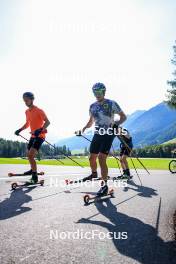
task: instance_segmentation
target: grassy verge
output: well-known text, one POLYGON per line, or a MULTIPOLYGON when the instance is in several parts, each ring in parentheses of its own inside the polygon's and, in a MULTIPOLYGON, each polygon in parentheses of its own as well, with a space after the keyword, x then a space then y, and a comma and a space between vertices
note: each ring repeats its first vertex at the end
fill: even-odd
MULTIPOLYGON (((168 170, 168 165, 171 159, 152 159, 154 158, 148 159, 144 159, 140 158, 140 159, 145 166, 146 167, 149 169, 157 169, 168 170)), ((7 158, 0 158, 0 164, 28 164, 28 161, 23 159, 7 158)), ((38 164, 45 165, 61 165, 58 161, 54 160, 40 160, 42 161, 37 161, 38 164)), ((89 162, 88 158, 73 158, 79 163, 84 166, 89 166, 89 162)), ((117 161, 113 158, 109 158, 108 161, 108 167, 112 168, 116 168, 117 166, 117 161)), ((78 166, 70 160, 68 159, 63 159, 62 162, 64 162, 64 165, 67 166, 78 166)), ((139 162, 135 159, 133 159, 134 163, 137 168, 141 169, 142 167, 139 162)), ((130 168, 133 168, 130 158, 129 161, 130 168)))

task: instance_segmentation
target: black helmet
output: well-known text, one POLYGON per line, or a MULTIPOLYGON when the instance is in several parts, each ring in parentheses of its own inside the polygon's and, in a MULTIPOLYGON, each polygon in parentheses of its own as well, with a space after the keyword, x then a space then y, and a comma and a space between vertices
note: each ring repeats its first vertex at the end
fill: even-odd
POLYGON ((32 100, 34 100, 34 94, 31 92, 26 92, 23 94, 23 98, 27 97, 28 98, 32 100))

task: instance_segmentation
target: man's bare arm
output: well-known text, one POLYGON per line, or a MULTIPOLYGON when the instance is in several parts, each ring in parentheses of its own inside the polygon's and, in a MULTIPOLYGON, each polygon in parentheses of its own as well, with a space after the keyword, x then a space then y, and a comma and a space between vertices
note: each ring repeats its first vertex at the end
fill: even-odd
POLYGON ((27 121, 21 128, 15 131, 15 135, 19 136, 20 132, 24 130, 29 127, 29 123, 27 121))
POLYGON ((26 123, 19 129, 22 131, 26 129, 26 127, 27 129, 29 125, 28 124, 28 123, 26 123))
POLYGON ((93 125, 94 121, 94 120, 93 116, 90 116, 90 118, 88 122, 84 128, 82 129, 82 133, 84 133, 84 131, 88 128, 89 128, 93 125))
POLYGON ((50 122, 47 117, 45 120, 45 122, 43 126, 43 130, 47 129, 47 128, 50 124, 50 122))
POLYGON ((114 123, 118 126, 125 122, 127 118, 124 112, 122 111, 117 114, 120 116, 120 119, 114 123))

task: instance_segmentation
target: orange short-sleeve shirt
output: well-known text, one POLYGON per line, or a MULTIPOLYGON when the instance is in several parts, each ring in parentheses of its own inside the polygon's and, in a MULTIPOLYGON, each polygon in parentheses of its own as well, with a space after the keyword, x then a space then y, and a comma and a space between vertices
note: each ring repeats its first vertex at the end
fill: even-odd
MULTIPOLYGON (((31 109, 27 109, 25 113, 26 115, 26 127, 30 127, 32 133, 37 129, 42 128, 46 119, 47 119, 47 117, 44 111, 41 109, 35 106, 34 105, 31 109)), ((39 137, 44 138, 46 133, 41 133, 39 136, 39 137)), ((32 137, 34 137, 33 135, 32 137)))

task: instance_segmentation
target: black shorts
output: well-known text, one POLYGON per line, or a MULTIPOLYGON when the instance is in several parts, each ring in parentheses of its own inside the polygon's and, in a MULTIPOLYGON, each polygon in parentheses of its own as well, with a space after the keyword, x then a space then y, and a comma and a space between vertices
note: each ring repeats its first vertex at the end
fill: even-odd
POLYGON ((103 135, 95 134, 92 140, 90 147, 90 153, 95 154, 103 153, 104 154, 108 155, 112 145, 113 141, 115 137, 114 135, 103 135))
POLYGON ((29 151, 32 147, 33 148, 37 150, 39 150, 41 146, 44 141, 45 140, 39 137, 33 138, 31 137, 28 144, 27 148, 29 151))
POLYGON ((125 156, 130 156, 131 152, 133 148, 133 145, 128 145, 128 147, 122 144, 120 144, 120 156, 127 155, 125 156))

